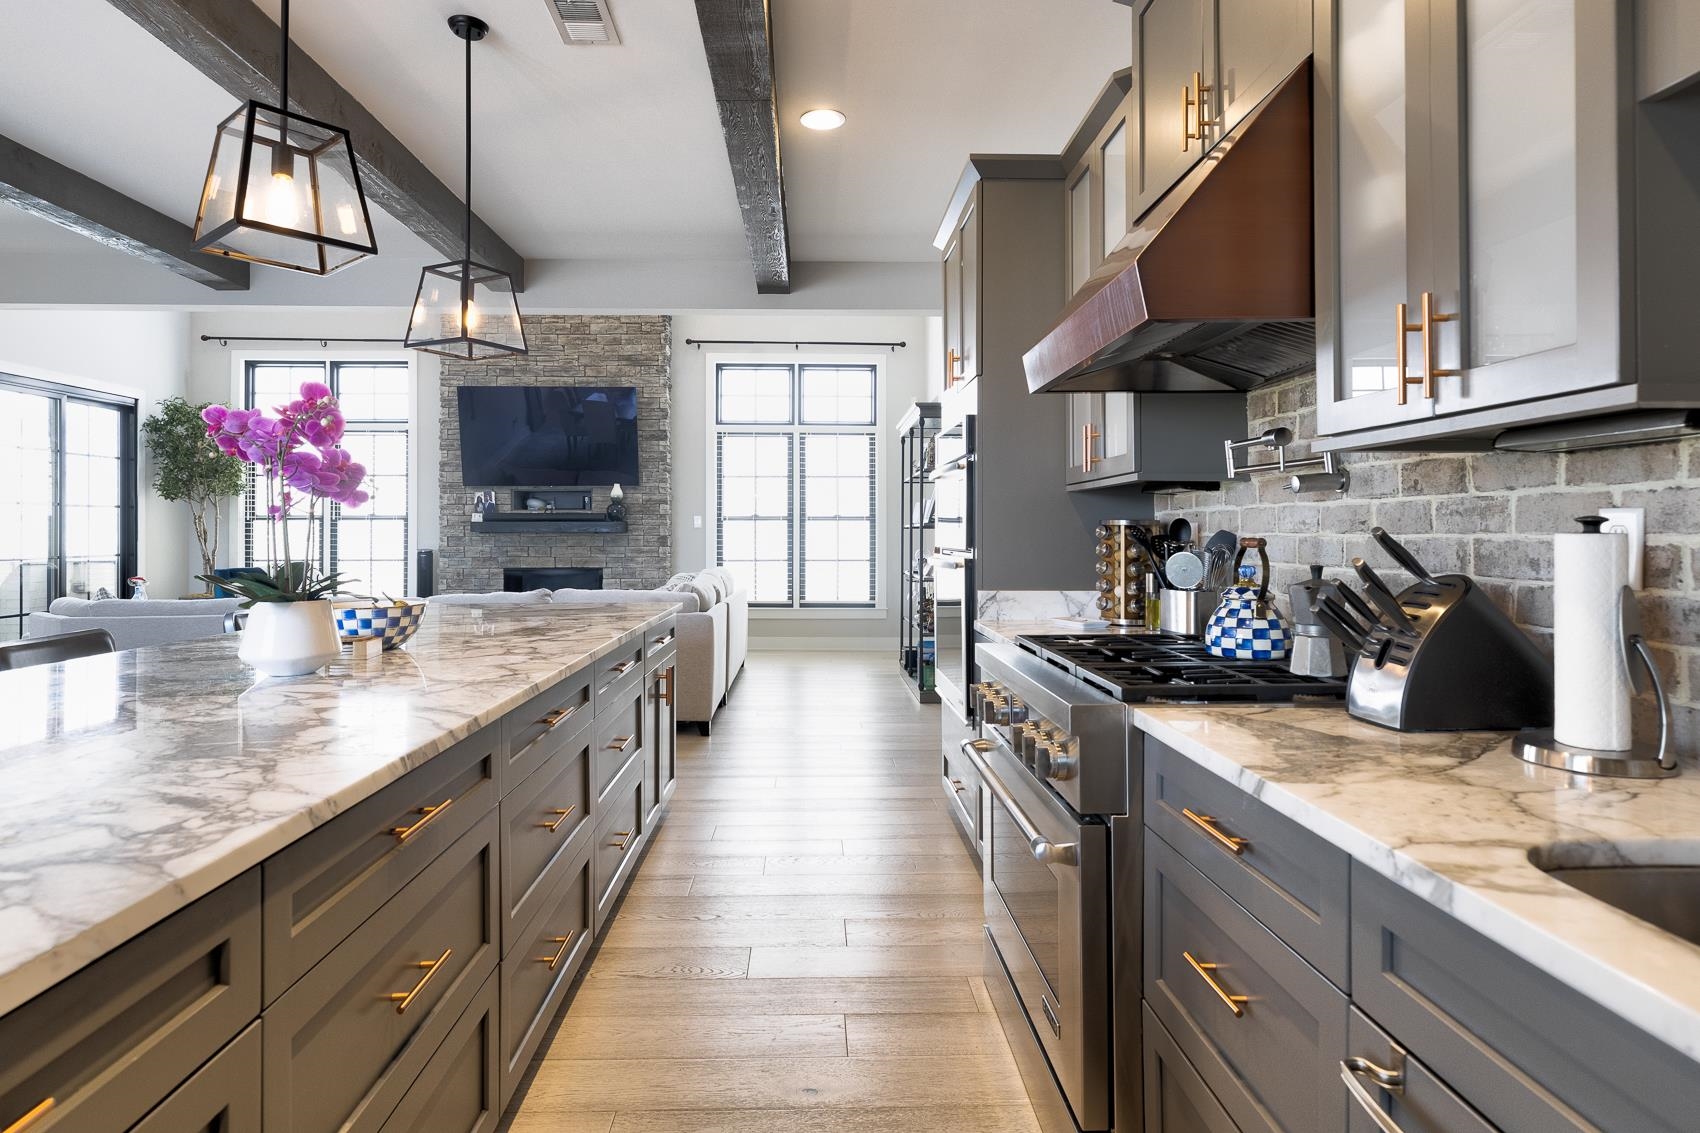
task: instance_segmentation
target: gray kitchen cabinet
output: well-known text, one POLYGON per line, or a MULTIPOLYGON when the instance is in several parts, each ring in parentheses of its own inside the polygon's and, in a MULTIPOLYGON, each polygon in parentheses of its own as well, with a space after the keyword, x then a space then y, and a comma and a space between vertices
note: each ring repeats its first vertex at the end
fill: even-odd
POLYGON ((1643 98, 1661 97, 1682 91, 1700 77, 1700 7, 1691 0, 1637 0, 1636 13, 1637 43, 1637 94, 1643 98))
POLYGON ((608 712, 623 710, 640 687, 644 668, 643 662, 646 643, 642 638, 629 642, 594 663, 592 680, 596 720, 600 723, 608 712))
POLYGON ((944 302, 945 380, 947 386, 979 378, 981 371, 980 306, 980 268, 981 258, 980 197, 976 190, 967 200, 943 248, 944 302))
POLYGON ((1070 490, 1141 484, 1213 484, 1224 476, 1223 441, 1244 437, 1247 428, 1244 395, 1237 393, 1144 394, 1124 392, 1067 394, 1069 413, 1067 483, 1070 490))
POLYGON ((1065 205, 1067 299, 1072 298, 1110 252, 1116 248, 1128 231, 1130 192, 1128 177, 1131 167, 1130 144, 1138 124, 1129 126, 1131 71, 1124 69, 1111 76, 1063 150, 1065 205))
POLYGON ((1348 1133, 1382 1133, 1384 1127, 1379 1122, 1376 1113, 1393 1121, 1401 1133, 1497 1133, 1493 1126, 1371 1021, 1362 1011, 1353 1007, 1348 1026, 1348 1056, 1341 1064, 1342 1076, 1350 1074, 1356 1086, 1348 1086, 1348 1133))
POLYGON ((590 725, 594 710, 592 704, 591 671, 587 668, 558 683, 506 717, 503 722, 506 757, 501 778, 501 789, 504 795, 569 743, 582 741, 582 731, 590 725))
POLYGON ((557 875, 588 842, 591 828, 591 752, 588 731, 580 731, 578 744, 559 753, 502 799, 501 863, 504 954, 514 947, 521 928, 537 914, 553 890, 557 875))
POLYGON ((1144 1133, 1241 1133, 1238 1128, 1148 1005, 1141 1006, 1143 1050, 1144 1133))
POLYGON ((194 1074, 132 1129, 129 1133, 262 1133, 260 1023, 254 1023, 194 1074))
POLYGON ((592 841, 590 855, 595 901, 595 928, 599 933, 607 923, 636 862, 644 831, 643 783, 642 768, 634 760, 617 779, 598 803, 600 817, 592 841))
POLYGON ((590 860, 591 848, 587 840, 555 883, 553 891, 530 925, 516 934, 514 945, 503 961, 501 976, 501 1085, 503 1105, 511 1099, 593 944, 594 907, 590 860))
POLYGON ((490 975, 384 1125, 381 1133, 491 1133, 500 1121, 505 1098, 501 1095, 498 1066, 498 976, 490 975))
POLYGON ((985 800, 985 787, 973 763, 956 747, 957 741, 949 735, 956 729, 946 729, 946 737, 942 743, 942 781, 946 797, 950 804, 949 811, 977 862, 982 858, 981 848, 984 840, 983 819, 985 800))
POLYGON ((644 689, 639 682, 626 687, 622 695, 622 703, 599 709, 591 749, 595 795, 599 801, 605 799, 617 779, 640 755, 645 742, 645 726, 643 717, 644 689))
POLYGON ((643 698, 643 709, 645 730, 643 803, 646 829, 658 821, 660 808, 670 799, 676 777, 676 715, 673 690, 676 666, 667 664, 648 673, 643 698))
POLYGON ((1097 484, 1102 481, 1117 481, 1135 473, 1137 468, 1133 440, 1138 421, 1137 410, 1138 398, 1134 393, 1068 393, 1068 435, 1070 446, 1067 481, 1071 487, 1097 484))

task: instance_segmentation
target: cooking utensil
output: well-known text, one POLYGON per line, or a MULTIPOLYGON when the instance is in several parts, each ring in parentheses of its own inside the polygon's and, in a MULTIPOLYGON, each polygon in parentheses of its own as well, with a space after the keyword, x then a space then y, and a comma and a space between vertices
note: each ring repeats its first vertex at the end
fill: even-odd
POLYGON ((1191 550, 1180 550, 1170 555, 1165 563, 1165 570, 1171 586, 1176 589, 1191 590, 1203 588, 1207 575, 1206 561, 1196 552, 1191 550))
POLYGON ((1370 600, 1389 618, 1394 628, 1406 634, 1414 632, 1414 626, 1409 616, 1402 608, 1394 594, 1367 563, 1360 557, 1352 559, 1352 566, 1364 583, 1370 600))
POLYGON ((1376 526, 1370 530, 1371 537, 1404 569, 1419 579, 1432 582, 1433 577, 1423 564, 1413 554, 1382 527, 1376 526))
POLYGON ((1206 558, 1211 567, 1207 584, 1211 589, 1224 589, 1232 580, 1228 577, 1227 570, 1230 562, 1238 546, 1238 537, 1233 533, 1223 529, 1214 533, 1205 543, 1206 558))
POLYGON ((1170 522, 1168 529, 1168 536, 1181 548, 1191 547, 1193 535, 1193 524, 1184 517, 1177 517, 1170 522))
POLYGON ((1164 589, 1160 598, 1159 628, 1164 632, 1195 638, 1203 636, 1212 616, 1218 596, 1208 590, 1196 589, 1164 589))

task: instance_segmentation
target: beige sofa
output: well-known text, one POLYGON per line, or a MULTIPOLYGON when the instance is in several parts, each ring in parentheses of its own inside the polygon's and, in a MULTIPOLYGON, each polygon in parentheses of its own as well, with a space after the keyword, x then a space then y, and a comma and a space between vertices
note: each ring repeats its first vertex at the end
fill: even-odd
POLYGON ((111 632, 116 649, 122 650, 175 643, 224 634, 226 614, 237 609, 241 599, 88 599, 64 597, 53 600, 47 612, 32 612, 27 616, 26 637, 39 638, 96 628, 111 632))

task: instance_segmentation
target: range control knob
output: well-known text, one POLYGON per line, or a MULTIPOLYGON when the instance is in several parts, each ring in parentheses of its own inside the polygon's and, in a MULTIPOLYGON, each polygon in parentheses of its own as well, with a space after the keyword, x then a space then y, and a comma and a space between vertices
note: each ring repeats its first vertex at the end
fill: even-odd
POLYGON ((1040 745, 1040 753, 1037 759, 1037 769, 1042 776, 1050 780, 1065 781, 1075 778, 1078 770, 1078 756, 1069 753, 1068 749, 1070 737, 1063 735, 1056 735, 1040 745))

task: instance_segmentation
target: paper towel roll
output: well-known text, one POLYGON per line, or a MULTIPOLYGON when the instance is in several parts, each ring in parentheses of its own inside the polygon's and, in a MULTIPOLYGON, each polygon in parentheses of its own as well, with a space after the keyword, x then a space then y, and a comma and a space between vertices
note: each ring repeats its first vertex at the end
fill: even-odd
POLYGON ((1554 538, 1554 737, 1562 744, 1608 751, 1625 751, 1632 747, 1631 712, 1632 691, 1620 624, 1620 596, 1627 579, 1627 536, 1622 533, 1557 533, 1554 538))

